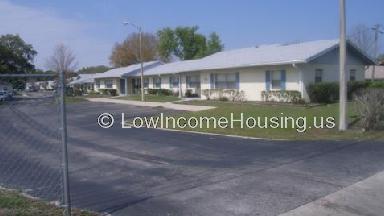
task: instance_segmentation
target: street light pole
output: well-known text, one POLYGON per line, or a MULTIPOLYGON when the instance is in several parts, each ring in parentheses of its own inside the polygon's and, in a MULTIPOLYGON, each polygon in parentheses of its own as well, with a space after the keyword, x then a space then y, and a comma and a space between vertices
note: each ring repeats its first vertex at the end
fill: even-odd
POLYGON ((346 103, 347 96, 346 81, 346 19, 345 4, 345 0, 339 0, 340 6, 340 33, 339 50, 340 60, 339 58, 340 75, 339 104, 339 130, 344 132, 347 128, 346 115, 346 108, 347 110, 346 103))
POLYGON ((144 69, 143 65, 142 48, 142 28, 139 26, 133 23, 129 22, 124 22, 124 25, 130 25, 137 29, 139 32, 139 54, 141 69, 141 101, 145 101, 144 92, 144 69))
POLYGON ((140 26, 139 31, 139 51, 141 66, 141 101, 144 101, 145 100, 144 95, 144 70, 143 66, 142 49, 142 30, 140 26))
POLYGON ((374 41, 375 39, 374 55, 375 65, 374 63, 373 68, 371 76, 371 80, 374 81, 375 79, 376 63, 378 55, 378 48, 379 34, 383 34, 384 32, 380 30, 381 26, 382 25, 377 24, 371 29, 375 32, 375 36, 374 41))

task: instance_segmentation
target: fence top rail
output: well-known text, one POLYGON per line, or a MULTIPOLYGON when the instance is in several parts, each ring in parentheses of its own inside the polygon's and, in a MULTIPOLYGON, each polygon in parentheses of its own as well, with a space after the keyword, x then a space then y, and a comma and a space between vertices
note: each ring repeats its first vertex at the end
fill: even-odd
POLYGON ((0 77, 6 78, 21 77, 55 77, 58 75, 56 74, 27 74, 23 73, 25 74, 0 74, 0 77))

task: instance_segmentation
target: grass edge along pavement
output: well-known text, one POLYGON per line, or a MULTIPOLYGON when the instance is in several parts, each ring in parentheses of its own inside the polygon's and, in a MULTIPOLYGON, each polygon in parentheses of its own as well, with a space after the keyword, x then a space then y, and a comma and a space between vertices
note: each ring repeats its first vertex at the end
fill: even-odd
MULTIPOLYGON (((181 99, 175 96, 157 95, 145 95, 145 101, 148 102, 173 102, 178 101, 181 99)), ((114 97, 113 99, 127 100, 140 101, 141 101, 141 95, 130 95, 128 96, 114 97)))
POLYGON ((344 132, 338 131, 338 103, 323 105, 312 106, 304 105, 280 104, 268 104, 248 102, 241 103, 213 101, 199 101, 178 102, 178 104, 203 105, 215 106, 215 109, 196 112, 188 112, 172 117, 177 117, 181 116, 186 117, 214 117, 217 119, 223 116, 229 118, 232 112, 235 116, 239 113, 244 113, 244 119, 249 116, 256 117, 289 116, 296 117, 304 116, 307 117, 307 125, 313 125, 313 117, 333 117, 337 125, 332 129, 321 129, 311 128, 302 133, 297 132, 296 129, 289 128, 285 129, 278 128, 276 129, 270 128, 266 129, 256 128, 245 128, 241 129, 235 122, 235 128, 187 128, 174 128, 183 131, 195 131, 219 134, 274 139, 303 140, 356 140, 377 139, 384 140, 384 135, 383 131, 377 131, 363 132, 358 126, 358 117, 354 102, 348 103, 348 117, 350 125, 350 129, 344 132))
MULTIPOLYGON (((48 216, 62 216, 64 210, 56 205, 49 203, 39 199, 30 197, 15 190, 11 190, 2 188, 0 188, 0 216, 15 216, 13 215, 21 216, 29 216, 33 215, 48 216)), ((76 209, 72 209, 72 216, 99 216, 99 214, 92 212, 76 209)))

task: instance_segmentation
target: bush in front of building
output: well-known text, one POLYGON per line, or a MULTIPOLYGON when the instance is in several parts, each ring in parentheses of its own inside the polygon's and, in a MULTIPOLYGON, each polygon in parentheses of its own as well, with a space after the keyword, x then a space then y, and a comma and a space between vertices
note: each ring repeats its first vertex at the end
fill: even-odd
POLYGON ((191 89, 187 89, 185 93, 185 97, 190 98, 197 98, 198 96, 198 94, 194 93, 193 93, 191 89))
POLYGON ((308 87, 307 91, 311 102, 316 103, 331 103, 336 102, 339 98, 339 84, 336 82, 319 82, 321 83, 310 84, 308 87))
POLYGON ((281 102, 290 103, 301 104, 306 102, 303 100, 300 92, 295 90, 273 90, 271 91, 262 91, 262 97, 263 101, 268 102, 281 102))
POLYGON ((101 93, 102 94, 104 95, 117 96, 117 90, 115 89, 101 89, 99 90, 101 93))
MULTIPOLYGON (((311 102, 318 103, 333 103, 339 101, 339 82, 319 82, 321 83, 309 84, 307 91, 311 102)), ((365 89, 372 88, 377 88, 384 89, 384 81, 352 81, 347 83, 347 94, 348 100, 352 100, 354 95, 358 92, 365 89)))
POLYGON ((205 89, 203 90, 202 91, 202 95, 208 100, 231 101, 234 102, 242 102, 246 101, 245 95, 244 91, 236 89, 205 89))
POLYGON ((159 95, 170 96, 174 94, 172 90, 166 89, 148 89, 148 94, 153 95, 159 95))
POLYGON ((85 93, 81 90, 83 89, 75 88, 67 87, 65 92, 66 96, 70 96, 73 97, 77 96, 81 96, 85 93))
MULTIPOLYGON (((367 131, 372 130, 379 130, 384 128, 384 88, 367 88, 360 91, 356 93, 355 98, 357 109, 359 113, 363 130, 367 131)), ((383 87, 384 85, 380 85, 383 87)))

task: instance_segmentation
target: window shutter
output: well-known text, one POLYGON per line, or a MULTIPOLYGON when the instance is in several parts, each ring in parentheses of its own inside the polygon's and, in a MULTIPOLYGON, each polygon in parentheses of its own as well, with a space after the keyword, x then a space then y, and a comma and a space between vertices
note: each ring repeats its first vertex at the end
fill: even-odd
POLYGON ((211 73, 210 76, 210 89, 215 89, 215 85, 214 87, 215 82, 214 78, 214 74, 211 73))
POLYGON ((286 72, 287 71, 283 70, 281 72, 281 80, 280 84, 281 86, 281 90, 285 90, 286 88, 286 72))
POLYGON ((172 88, 173 86, 172 80, 172 76, 170 76, 169 79, 169 88, 172 88))
POLYGON ((271 73, 270 71, 266 71, 265 76, 266 91, 269 91, 271 86, 271 73))
POLYGON ((239 89, 239 72, 236 72, 236 89, 239 89))

